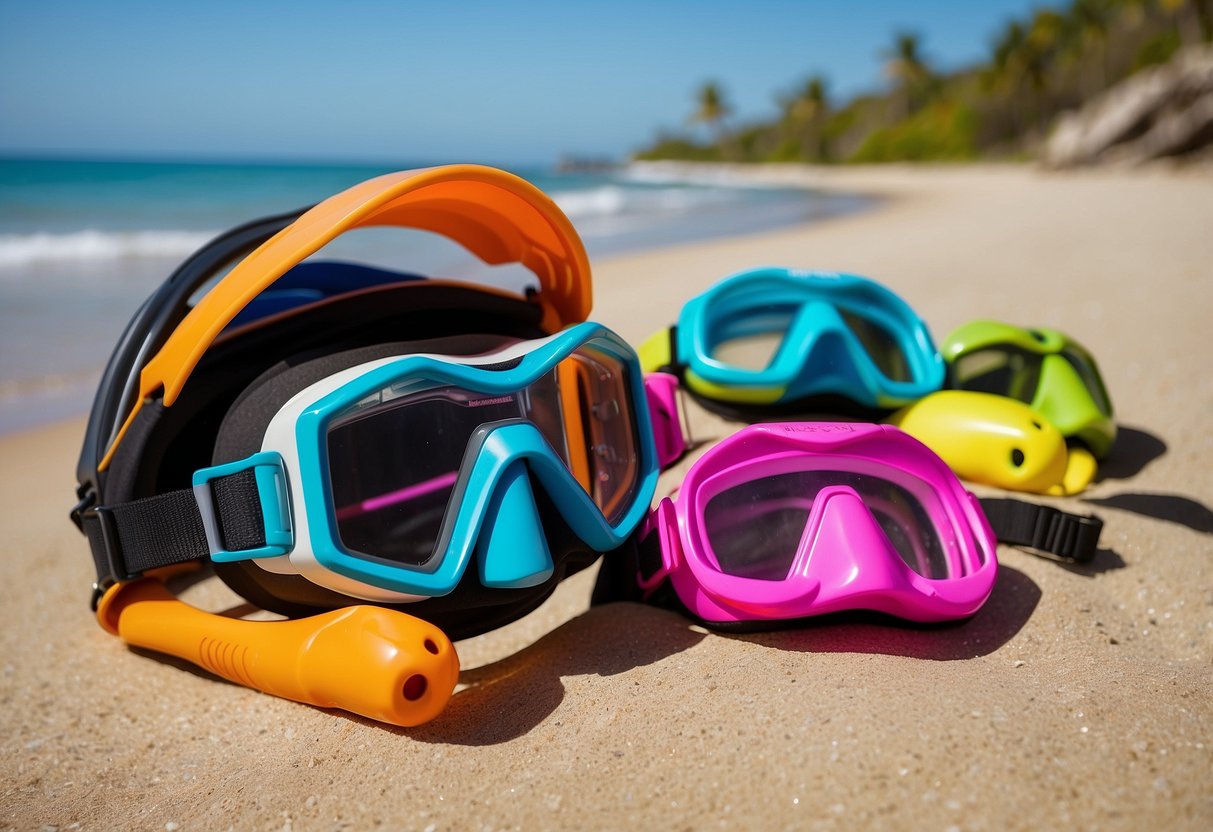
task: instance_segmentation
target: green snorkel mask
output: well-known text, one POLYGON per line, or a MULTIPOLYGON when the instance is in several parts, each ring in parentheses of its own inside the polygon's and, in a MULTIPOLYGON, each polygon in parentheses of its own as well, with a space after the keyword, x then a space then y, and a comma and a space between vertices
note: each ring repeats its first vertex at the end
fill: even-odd
POLYGON ((1058 428, 1073 451, 1078 444, 1097 459, 1105 458, 1117 437, 1112 405, 1094 358, 1084 347, 1062 332, 1045 328, 1024 328, 993 321, 974 321, 955 330, 941 343, 941 352, 948 363, 949 388, 992 393, 1023 401, 1058 428))

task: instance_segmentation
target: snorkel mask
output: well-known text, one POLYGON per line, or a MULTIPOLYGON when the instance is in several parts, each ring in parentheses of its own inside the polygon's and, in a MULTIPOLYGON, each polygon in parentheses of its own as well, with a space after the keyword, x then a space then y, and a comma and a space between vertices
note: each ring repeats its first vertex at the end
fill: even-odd
POLYGON ((943 352, 948 361, 950 390, 932 394, 894 414, 889 420, 924 441, 966 479, 1011 489, 1058 495, 1081 493, 1097 475, 1097 461, 1109 452, 1117 436, 1111 403, 1092 355, 1079 344, 1057 330, 1021 328, 991 321, 976 321, 959 328, 944 341, 943 352))
POLYGON ((465 622, 457 605, 426 602, 454 594, 466 580, 484 589, 526 589, 547 584, 557 571, 556 559, 546 541, 545 518, 564 521, 588 553, 619 547, 646 513, 659 469, 639 367, 629 346, 603 326, 584 322, 544 339, 515 341, 483 336, 454 336, 429 342, 428 346, 498 347, 466 355, 425 352, 422 344, 392 344, 340 353, 273 372, 250 385, 227 414, 216 441, 216 457, 234 460, 194 471, 191 487, 107 508, 123 540, 135 541, 118 552, 127 573, 206 558, 218 565, 244 564, 246 575, 299 576, 315 587, 362 600, 399 605, 455 633, 483 631, 484 621, 465 622), (172 554, 145 541, 172 536, 172 554), (248 454, 248 440, 259 434, 258 450, 248 454), (542 514, 536 491, 546 496, 542 514))
POLYGON ((1018 545, 1050 558, 1084 562, 1094 555, 1103 521, 1017 500, 977 498, 965 489, 949 466, 927 446, 894 426, 859 423, 787 422, 747 426, 711 448, 692 465, 674 494, 661 500, 625 547, 603 560, 594 592, 593 602, 641 601, 679 611, 710 627, 738 631, 787 627, 808 618, 846 611, 873 611, 916 622, 954 621, 974 615, 991 593, 997 573, 996 543, 1018 545))
POLYGON ((588 315, 591 279, 583 247, 567 218, 543 192, 511 174, 479 166, 461 165, 395 173, 369 180, 308 209, 247 224, 218 238, 186 261, 137 311, 108 364, 94 403, 78 468, 80 501, 72 513, 94 552, 99 621, 128 641, 183 656, 231 679, 288 697, 347 709, 398 724, 416 724, 439 713, 454 685, 458 661, 440 627, 461 638, 510 622, 540 605, 562 578, 596 560, 594 545, 626 536, 647 506, 656 466, 643 388, 634 355, 610 332, 590 324, 532 343, 588 315), (423 280, 351 263, 302 262, 345 231, 374 226, 410 227, 442 234, 490 264, 519 262, 535 274, 539 290, 524 295, 447 280, 423 280), (262 609, 306 619, 274 623, 238 621, 191 610, 139 577, 176 563, 210 559, 225 584, 262 609), (363 675, 340 670, 341 649, 331 654, 339 678, 299 689, 290 656, 315 669, 315 645, 340 643, 352 629, 364 634, 363 675), (486 532, 504 514, 542 530, 542 544, 525 564, 494 556, 486 574, 467 568, 477 551, 501 551, 503 537, 486 532), (430 439, 445 455, 407 471, 384 438, 403 424, 415 449, 453 410, 490 414, 480 435, 478 418, 465 418, 430 439), (623 427, 606 440, 585 427, 595 406, 623 427), (391 525, 417 523, 433 537, 404 553, 390 548, 413 531, 391 525), (604 456, 628 482, 621 490, 596 485, 604 456), (360 694, 371 676, 383 693, 372 703, 360 694), (353 467, 377 464, 380 469, 362 478, 353 467), (191 297, 222 274, 193 306, 191 297), (213 647, 198 652, 200 632, 213 647))
POLYGON ((948 363, 950 386, 956 389, 991 393, 1015 399, 1029 405, 1057 428, 1066 439, 1085 447, 1098 459, 1106 457, 1114 444, 1116 431, 1112 405, 1094 358, 1084 347, 1062 332, 1045 328, 1022 328, 994 321, 974 321, 957 329, 943 342, 942 351, 948 363))
POLYGON ((995 538, 976 500, 933 452, 896 428, 872 424, 787 422, 747 426, 712 448, 692 465, 675 496, 663 499, 636 535, 629 557, 619 552, 603 564, 596 600, 644 600, 681 609, 711 626, 747 629, 770 627, 842 610, 872 610, 923 623, 971 616, 991 593, 997 569, 995 538))
POLYGON ((652 336, 639 350, 646 372, 665 370, 679 376, 687 389, 704 407, 728 418, 750 421, 825 412, 868 415, 887 413, 942 387, 945 366, 924 322, 898 295, 874 281, 853 275, 763 267, 732 275, 685 304, 675 327, 652 336))

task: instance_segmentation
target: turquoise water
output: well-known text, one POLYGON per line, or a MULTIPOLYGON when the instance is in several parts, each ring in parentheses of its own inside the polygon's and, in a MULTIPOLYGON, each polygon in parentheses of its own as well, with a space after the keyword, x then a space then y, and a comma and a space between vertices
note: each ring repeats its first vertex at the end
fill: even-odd
MULTIPOLYGON (((217 164, 166 162, 0 159, 0 432, 85 412, 98 376, 120 332, 141 301, 191 252, 220 232, 253 218, 304 207, 365 179, 386 172, 425 165, 408 161, 395 164, 217 164)), ((862 199, 780 188, 747 188, 679 181, 642 181, 624 170, 574 175, 521 168, 513 170, 551 195, 577 227, 592 258, 606 254, 764 229, 862 209, 862 199)), ((396 232, 394 237, 368 231, 360 239, 337 243, 336 255, 357 252, 362 259, 426 274, 488 280, 491 271, 450 242, 421 232, 396 232)), ((492 280, 521 280, 522 276, 493 274, 492 280)))

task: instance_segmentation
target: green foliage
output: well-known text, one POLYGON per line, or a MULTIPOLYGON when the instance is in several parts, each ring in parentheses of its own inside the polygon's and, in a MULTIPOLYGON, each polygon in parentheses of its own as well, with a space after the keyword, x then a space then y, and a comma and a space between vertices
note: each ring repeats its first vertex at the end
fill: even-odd
POLYGON ((711 145, 701 145, 689 139, 678 137, 667 137, 658 141, 650 148, 637 152, 633 158, 640 160, 669 160, 673 159, 686 161, 715 162, 722 160, 722 155, 719 147, 711 145))
POLYGON ((730 129, 725 123, 732 110, 721 85, 709 81, 697 89, 690 121, 711 129, 712 141, 703 144, 682 136, 662 136, 635 158, 716 161, 880 162, 972 159, 978 157, 1023 158, 1030 155, 1059 113, 1069 110, 1140 69, 1169 60, 1182 45, 1213 38, 1213 0, 1071 0, 1061 8, 1037 8, 1022 19, 1008 21, 992 41, 987 62, 945 76, 932 71, 917 33, 897 32, 881 55, 889 85, 887 93, 835 103, 828 96, 828 80, 819 74, 803 79, 790 94, 779 95, 777 119, 730 129))
POLYGON ((1180 47, 1182 43, 1179 33, 1171 30, 1158 33, 1142 44, 1134 56, 1133 67, 1134 71, 1150 66, 1166 63, 1180 47))
POLYGON ((697 91, 697 108, 690 118, 691 123, 701 123, 713 126, 720 124, 729 116, 731 109, 719 84, 713 81, 708 81, 697 91))
POLYGON ((956 161, 972 159, 977 156, 977 121, 974 111, 963 105, 941 101, 929 105, 912 116, 889 127, 878 129, 870 133, 858 150, 847 161, 859 163, 906 161, 956 161))

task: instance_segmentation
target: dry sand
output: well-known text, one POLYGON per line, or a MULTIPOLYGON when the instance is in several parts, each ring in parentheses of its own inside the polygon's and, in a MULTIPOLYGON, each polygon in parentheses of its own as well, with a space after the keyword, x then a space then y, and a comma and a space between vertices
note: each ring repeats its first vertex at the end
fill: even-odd
MULTIPOLYGON (((510 628, 459 644, 465 684, 440 719, 419 729, 399 730, 277 699, 130 650, 95 626, 86 607, 91 568, 85 543, 66 520, 82 426, 77 421, 0 440, 0 509, 9 575, 2 585, 0 827, 69 829, 602 828, 1213 828, 1213 408, 1209 352, 1213 311, 1213 179, 1197 174, 1104 172, 1065 176, 1018 168, 897 169, 754 173, 882 195, 887 201, 869 213, 806 227, 620 257, 596 264, 596 317, 634 340, 673 319, 682 300, 733 270, 761 263, 845 270, 876 276, 900 293, 929 320, 937 337, 974 316, 1062 327, 1090 347, 1101 360, 1123 431, 1100 482, 1068 506, 1105 516, 1104 546, 1091 566, 1067 567, 1000 546, 1000 579, 986 608, 964 625, 931 630, 867 623, 830 624, 743 638, 706 634, 674 614, 631 604, 586 610, 591 575, 570 580, 545 607, 510 628)), ((213 581, 195 589, 190 599, 223 608, 232 598, 213 581)), ((697 411, 693 421, 700 436, 721 436, 728 428, 697 411)))

